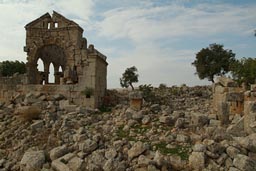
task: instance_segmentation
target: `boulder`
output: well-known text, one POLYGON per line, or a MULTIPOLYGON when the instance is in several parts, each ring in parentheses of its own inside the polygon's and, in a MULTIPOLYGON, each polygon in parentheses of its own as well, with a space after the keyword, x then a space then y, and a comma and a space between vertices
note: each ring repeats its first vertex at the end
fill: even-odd
POLYGON ((171 165, 174 170, 184 170, 182 169, 186 168, 186 161, 181 159, 181 158, 180 156, 172 155, 171 155, 169 159, 171 165))
POLYGON ((209 123, 209 120, 207 116, 203 114, 199 113, 192 113, 191 116, 191 124, 197 126, 201 127, 209 123))
POLYGON ((176 141, 179 142, 184 143, 188 143, 190 141, 190 137, 186 135, 182 134, 178 134, 176 138, 176 141))
POLYGON ((94 141, 90 139, 86 139, 88 140, 83 141, 85 142, 79 143, 79 150, 80 150, 86 153, 90 153, 94 151, 96 148, 97 150, 98 145, 97 142, 94 141))
POLYGON ((255 161, 251 159, 247 156, 240 154, 239 154, 234 158, 233 162, 234 166, 239 169, 245 171, 255 171, 256 165, 256 161, 255 161))
POLYGON ((183 118, 178 118, 175 123, 175 127, 178 128, 184 128, 185 124, 185 119, 183 118))
POLYGON ((57 159, 52 161, 51 165, 54 170, 57 171, 74 171, 76 170, 71 170, 73 169, 68 166, 68 162, 73 158, 75 157, 75 154, 71 153, 69 153, 57 159))
POLYGON ((67 166, 73 171, 84 171, 86 168, 84 160, 83 160, 80 158, 75 156, 75 157, 72 158, 68 161, 67 166))
POLYGON ((173 121, 171 117, 169 116, 160 116, 159 118, 159 122, 164 124, 171 125, 173 124, 173 121))
POLYGON ((151 118, 149 118, 151 117, 147 115, 145 116, 144 116, 142 120, 142 124, 146 125, 146 124, 150 123, 151 118))
POLYGON ((241 136, 245 135, 244 128, 244 117, 242 117, 242 118, 238 120, 235 124, 233 124, 228 127, 226 132, 234 136, 240 137, 241 136))
POLYGON ((193 151, 196 152, 205 152, 206 150, 206 146, 203 144, 195 144, 193 147, 193 151))
POLYGON ((154 104, 150 106, 150 110, 154 113, 158 113, 161 109, 161 106, 158 104, 154 104))
POLYGON ((117 151, 114 149, 112 148, 110 149, 105 152, 105 157, 108 159, 114 159, 117 155, 117 151))
POLYGON ((236 155, 240 153, 240 150, 235 147, 231 146, 229 146, 228 148, 227 146, 226 152, 229 156, 230 157, 233 159, 233 157, 234 159, 236 155))
POLYGON ((192 152, 192 153, 189 157, 189 165, 191 169, 199 170, 203 170, 205 167, 205 156, 203 152, 192 152))
POLYGON ((239 144, 243 147, 252 152, 256 152, 256 133, 253 133, 246 137, 238 137, 234 139, 237 141, 238 145, 239 144))
POLYGON ((50 158, 52 161, 63 156, 69 152, 69 151, 67 147, 67 145, 63 145, 63 146, 56 147, 50 151, 50 158))
POLYGON ((144 152, 145 150, 146 152, 146 146, 141 142, 139 141, 135 143, 132 147, 132 148, 128 150, 128 157, 129 159, 133 159, 133 158, 138 156, 144 152))
POLYGON ((39 121, 35 121, 32 125, 31 123, 31 127, 30 125, 32 131, 37 131, 43 128, 44 125, 44 121, 42 120, 37 120, 39 121))
POLYGON ((44 151, 27 151, 23 156, 21 161, 20 163, 23 168, 25 168, 22 170, 31 171, 35 171, 39 170, 43 167, 43 163, 44 165, 46 158, 45 160, 45 155, 44 151))

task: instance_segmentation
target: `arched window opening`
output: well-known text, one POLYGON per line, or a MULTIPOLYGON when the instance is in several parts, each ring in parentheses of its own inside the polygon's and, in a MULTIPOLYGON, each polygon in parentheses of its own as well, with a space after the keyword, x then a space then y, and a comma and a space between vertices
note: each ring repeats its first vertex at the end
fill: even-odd
POLYGON ((38 71, 44 72, 44 64, 41 58, 39 58, 37 64, 38 66, 37 67, 38 71))
POLYGON ((58 28, 58 23, 56 21, 54 24, 55 29, 56 28, 58 28))
POLYGON ((54 67, 52 63, 51 62, 49 69, 49 83, 55 83, 54 69, 54 67))
POLYGON ((63 72, 63 70, 61 66, 59 66, 58 72, 63 72))

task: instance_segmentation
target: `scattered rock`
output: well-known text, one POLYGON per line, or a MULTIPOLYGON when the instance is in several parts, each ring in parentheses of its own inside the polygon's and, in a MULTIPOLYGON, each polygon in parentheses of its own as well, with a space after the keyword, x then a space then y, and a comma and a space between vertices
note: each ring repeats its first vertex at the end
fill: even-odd
POLYGON ((189 166, 192 168, 190 169, 201 170, 204 168, 205 168, 205 156, 203 152, 192 152, 192 153, 189 157, 189 166))
POLYGON ((32 171, 36 170, 40 170, 45 162, 45 156, 44 151, 27 151, 23 156, 20 163, 21 165, 24 169, 22 170, 32 171))
POLYGON ((233 163, 235 167, 241 170, 248 171, 255 171, 256 165, 256 161, 255 161, 251 159, 247 156, 240 154, 239 154, 234 158, 233 163))
POLYGON ((138 156, 143 153, 146 149, 146 146, 140 141, 136 142, 132 147, 132 148, 128 150, 128 157, 129 159, 133 159, 133 158, 138 156))
POLYGON ((56 147, 51 150, 50 153, 50 158, 52 161, 63 156, 69 152, 68 147, 67 149, 67 145, 63 145, 63 146, 56 147))

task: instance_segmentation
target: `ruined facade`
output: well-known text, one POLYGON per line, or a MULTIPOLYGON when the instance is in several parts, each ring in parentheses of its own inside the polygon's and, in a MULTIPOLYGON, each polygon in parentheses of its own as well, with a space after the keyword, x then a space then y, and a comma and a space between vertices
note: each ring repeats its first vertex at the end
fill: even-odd
MULTIPOLYGON (((87 46, 87 40, 83 36, 83 29, 76 23, 66 18, 54 11, 52 17, 48 12, 39 18, 31 22, 25 26, 26 32, 26 43, 24 50, 27 54, 27 73, 25 77, 22 81, 17 81, 19 82, 13 90, 1 90, 4 91, 8 91, 8 96, 16 93, 39 92, 54 94, 63 94, 71 101, 77 104, 93 107, 99 107, 106 90, 107 84, 106 75, 107 77, 107 67, 106 56, 105 56, 95 49, 93 45, 87 46), (54 69, 54 83, 49 83, 50 65, 53 65, 54 69), (38 64, 39 60, 43 61, 44 71, 39 71, 38 64)), ((8 97, 2 93, 0 100, 8 100, 8 97)))
POLYGON ((244 108, 244 92, 245 90, 241 87, 238 86, 237 83, 232 80, 232 79, 224 77, 220 77, 218 80, 218 82, 213 85, 213 109, 215 113, 219 113, 221 116, 222 111, 224 112, 226 112, 221 109, 226 106, 228 107, 227 112, 230 114, 238 114, 242 115, 244 108))
POLYGON ((228 78, 222 77, 220 77, 218 81, 218 82, 213 85, 213 112, 217 114, 218 118, 221 122, 222 125, 228 125, 229 123, 229 117, 232 117, 232 115, 239 115, 243 118, 232 128, 236 128, 237 132, 242 131, 243 131, 248 134, 255 133, 256 133, 256 85, 251 85, 251 89, 246 91, 245 88, 240 87, 232 80, 228 78))

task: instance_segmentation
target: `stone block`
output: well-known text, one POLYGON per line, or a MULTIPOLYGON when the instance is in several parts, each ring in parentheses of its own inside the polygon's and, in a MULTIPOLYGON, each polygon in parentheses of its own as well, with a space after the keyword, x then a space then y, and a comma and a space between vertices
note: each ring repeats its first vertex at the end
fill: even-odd
POLYGON ((72 153, 69 153, 55 160, 53 160, 51 165, 54 170, 59 171, 73 171, 71 167, 70 169, 67 164, 68 164, 68 163, 72 158, 76 157, 76 155, 72 153))
POLYGON ((197 113, 192 113, 191 116, 191 124, 197 126, 201 127, 209 123, 209 120, 207 116, 203 114, 197 113))
POLYGON ((63 156, 68 153, 69 150, 68 149, 66 145, 64 145, 62 146, 56 147, 51 150, 50 153, 50 158, 52 161, 63 156))
POLYGON ((237 101, 242 102, 244 100, 244 96, 243 92, 229 92, 231 93, 227 93, 226 96, 226 100, 229 101, 237 101))
POLYGON ((44 125, 44 121, 42 120, 37 120, 39 121, 35 121, 32 125, 31 123, 31 127, 30 125, 32 131, 37 131, 41 129, 41 127, 42 129, 44 125))
POLYGON ((250 90, 255 92, 256 90, 256 84, 251 84, 250 90))
POLYGON ((211 119, 209 123, 209 126, 212 127, 217 127, 221 125, 221 122, 219 120, 211 119))
POLYGON ((189 165, 191 169, 198 170, 203 170, 205 167, 205 156, 203 152, 192 152, 192 153, 189 157, 189 165))
POLYGON ((256 123, 255 125, 256 119, 256 102, 252 101, 246 101, 244 104, 244 128, 245 132, 249 134, 254 133, 256 133, 256 123))
POLYGON ((135 110, 141 110, 143 102, 143 100, 141 99, 131 99, 130 102, 130 107, 135 110))
POLYGON ((251 159, 247 156, 240 154, 239 154, 234 158, 233 162, 234 166, 239 169, 245 171, 255 171, 256 165, 256 161, 255 161, 251 159))
POLYGON ((80 158, 75 156, 75 157, 72 158, 68 161, 67 166, 73 171, 82 171, 86 169, 84 160, 83 160, 80 158))
POLYGON ((245 137, 238 137, 234 139, 238 142, 237 143, 239 144, 246 149, 251 152, 256 152, 256 133, 252 133, 254 134, 251 134, 245 137))
POLYGON ((223 125, 228 125, 229 123, 229 104, 226 102, 220 102, 218 105, 218 118, 220 121, 222 126, 223 125))
POLYGON ((229 146, 226 150, 226 152, 229 156, 230 157, 233 159, 237 156, 236 155, 240 153, 240 150, 238 148, 231 146, 229 146))
POLYGON ((244 117, 240 118, 242 119, 239 119, 237 123, 233 124, 228 126, 227 130, 227 134, 228 133, 234 136, 238 136, 237 137, 245 135, 244 128, 244 117))
POLYGON ((44 151, 27 151, 23 156, 20 163, 23 168, 27 171, 31 171, 40 170, 45 162, 45 156, 44 151))
POLYGON ((130 105, 131 108, 135 110, 140 110, 142 108, 143 100, 142 92, 138 91, 133 91, 129 93, 130 105))
POLYGON ((225 87, 237 87, 238 86, 236 82, 229 78, 225 77, 219 77, 218 80, 219 83, 225 87))
POLYGON ((94 140, 86 139, 88 140, 83 141, 85 142, 79 143, 79 150, 80 150, 86 153, 90 153, 96 149, 97 149, 98 145, 97 142, 93 141, 94 140))
POLYGON ((131 149, 128 150, 128 157, 129 159, 133 159, 133 158, 138 156, 143 153, 146 149, 146 146, 141 142, 139 141, 137 142, 133 145, 131 149))

